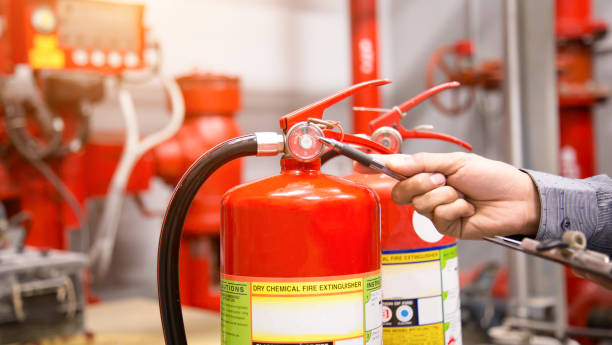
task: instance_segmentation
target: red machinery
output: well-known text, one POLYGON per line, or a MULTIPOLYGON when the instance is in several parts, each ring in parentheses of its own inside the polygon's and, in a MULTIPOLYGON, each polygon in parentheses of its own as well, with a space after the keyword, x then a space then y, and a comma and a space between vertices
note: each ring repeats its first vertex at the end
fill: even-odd
POLYGON ((592 111, 592 107, 598 102, 606 99, 608 95, 608 88, 597 84, 593 79, 593 65, 592 61, 593 47, 595 41, 602 38, 607 33, 607 26, 604 22, 593 20, 591 14, 591 0, 557 0, 556 13, 557 59, 560 126, 560 171, 563 176, 575 178, 585 178, 595 175, 595 156, 592 111))
POLYGON ((0 14, 5 20, 0 43, 2 55, 1 69, 3 73, 11 74, 16 64, 28 64, 34 69, 76 70, 108 74, 117 74, 127 69, 140 69, 144 67, 143 51, 145 46, 143 20, 144 5, 114 3, 92 0, 25 0, 21 1, 3 0, 0 3, 0 14))
MULTIPOLYGON (((104 193, 108 179, 117 161, 108 160, 108 154, 119 154, 121 147, 102 147, 92 143, 88 144, 88 115, 83 106, 101 99, 103 95, 102 75, 115 75, 123 71, 143 67, 144 33, 142 22, 143 6, 93 1, 61 0, 27 0, 21 1, 1 0, 0 13, 4 24, 0 38, 0 68, 7 81, 3 94, 4 116, 2 140, 9 149, 2 164, 2 198, 11 215, 25 209, 34 216, 26 243, 31 245, 63 249, 71 248, 67 230, 86 226, 82 204, 87 197, 104 193), (15 69, 18 64, 27 64, 35 71, 34 75, 24 74, 15 69), (48 180, 53 173, 59 177, 48 180), (90 168, 95 160, 95 169, 90 168), (82 150, 87 144, 88 150, 82 150)), ((147 189, 148 176, 136 176, 131 191, 147 189)), ((151 173, 151 160, 140 170, 141 174, 151 173)))
POLYGON ((224 195, 221 212, 221 292, 222 344, 314 343, 318 344, 349 343, 381 344, 380 235, 377 197, 370 189, 337 177, 321 174, 319 157, 325 146, 317 137, 325 136, 364 146, 379 152, 389 153, 385 147, 360 137, 321 129, 318 124, 326 108, 364 88, 389 83, 383 79, 359 84, 283 117, 280 122, 285 136, 275 133, 258 133, 231 139, 215 147, 198 159, 179 183, 168 208, 161 233, 158 260, 158 283, 161 313, 166 344, 186 344, 180 304, 178 265, 182 231, 190 204, 197 194, 200 186, 219 168, 239 157, 285 154, 281 162, 281 174, 236 187, 224 195))
MULTIPOLYGON (((199 157, 202 151, 207 150, 226 140, 240 135, 240 131, 233 116, 240 108, 239 78, 197 73, 177 78, 185 103, 186 118, 182 127, 173 138, 154 149, 156 174, 169 184, 176 185, 192 163, 199 157)), ((181 245, 179 275, 181 282, 181 300, 183 304, 215 310, 219 310, 220 305, 218 259, 219 253, 218 249, 220 222, 219 218, 221 198, 226 191, 241 183, 241 164, 238 160, 226 165, 208 179, 202 190, 193 201, 184 228, 184 234, 181 245)))
MULTIPOLYGON (((209 75, 193 75, 177 79, 187 103, 187 122, 177 135, 153 153, 142 152, 135 166, 128 168, 129 180, 124 188, 112 187, 127 150, 123 137, 130 133, 95 133, 89 136, 89 123, 85 105, 103 99, 103 76, 144 68, 145 35, 142 21, 144 6, 87 0, 36 0, 18 1, 0 0, 0 13, 6 25, 0 37, 0 71, 7 74, 11 89, 25 88, 15 76, 14 69, 19 64, 28 64, 35 73, 27 81, 28 99, 16 92, 3 93, 4 108, 9 111, 1 133, 3 143, 10 148, 0 168, 0 196, 11 215, 25 210, 33 216, 27 239, 27 245, 63 249, 88 248, 88 231, 79 232, 80 241, 75 243, 74 230, 85 228, 88 222, 82 206, 87 198, 107 196, 114 204, 122 201, 108 197, 113 194, 132 194, 147 190, 152 177, 157 174, 173 186, 201 151, 240 133, 232 116, 239 107, 238 79, 209 75), (36 155, 25 156, 33 145, 38 147, 36 155), (14 127, 23 119, 28 122, 27 128, 14 127), (54 121, 63 123, 63 129, 55 129, 54 121), (36 98, 41 92, 45 99, 36 98), (46 173, 41 175, 41 167, 46 173)), ((187 235, 183 246, 181 272, 202 272, 198 275, 182 273, 183 300, 185 304, 219 310, 219 293, 210 288, 218 281, 218 272, 208 267, 217 267, 219 199, 226 190, 240 182, 240 163, 236 162, 226 167, 210 181, 207 191, 198 197, 186 226, 187 235)), ((90 255, 92 267, 102 274, 107 270, 118 219, 117 210, 105 210, 90 255)))
MULTIPOLYGON (((379 197, 382 229, 381 233, 383 290, 383 340, 385 344, 421 344, 425 341, 440 344, 461 344, 461 318, 459 306, 459 287, 456 242, 454 238, 440 235, 429 219, 417 213, 411 205, 400 206, 394 203, 391 197, 391 191, 398 181, 383 174, 371 174, 353 173, 344 178, 373 189, 379 197)), ((470 145, 458 139, 438 133, 405 129, 401 124, 401 118, 410 109, 439 92, 446 89, 459 86, 458 82, 451 82, 430 89, 400 105, 370 122, 372 132, 371 139, 396 153, 400 152, 403 140, 417 138, 441 140, 457 144, 471 151, 470 145)))
MULTIPOLYGON (((352 72, 354 84, 376 79, 378 78, 378 40, 376 0, 350 0, 351 41, 352 61, 352 72)), ((356 94, 353 102, 354 106, 376 108, 380 107, 380 96, 377 88, 372 88, 363 90, 356 94)), ((369 122, 379 114, 374 111, 355 111, 353 115, 354 133, 359 133, 370 134, 369 122)))
MULTIPOLYGON (((557 59, 560 126, 560 172, 564 177, 583 178, 593 176, 596 172, 592 107, 598 102, 606 99, 608 95, 608 88, 593 81, 593 43, 605 35, 608 26, 603 22, 592 19, 592 5, 590 0, 557 0, 556 8, 557 59)), ((592 317, 609 318, 612 314, 612 292, 587 280, 580 278, 567 271, 568 316, 570 324, 576 326, 589 326, 589 322, 595 322, 592 317)), ((588 339, 582 339, 583 343, 589 343, 588 339)), ((590 326, 602 326, 596 324, 590 326)))
POLYGON ((469 40, 460 40, 456 43, 438 48, 431 56, 426 69, 426 87, 431 88, 441 82, 454 80, 460 82, 462 87, 451 91, 450 97, 442 99, 442 95, 434 94, 431 99, 433 105, 441 112, 448 115, 457 115, 465 111, 473 104, 475 97, 475 87, 481 87, 486 90, 493 90, 497 89, 501 86, 502 78, 502 66, 500 60, 493 60, 485 61, 479 66, 474 66, 472 59, 474 52, 473 43, 469 40))
MULTIPOLYGON (((607 33, 607 24, 592 18, 592 4, 590 0, 556 0, 557 63, 560 127, 560 175, 573 178, 586 178, 596 174, 593 122, 592 115, 592 107, 597 103, 607 98, 609 90, 593 80, 593 44, 607 33)), ((486 89, 499 87, 503 78, 499 62, 494 60, 483 64, 480 68, 474 70, 467 61, 472 54, 471 43, 459 40, 456 44, 438 49, 432 56, 428 65, 427 79, 428 85, 434 85, 437 73, 441 72, 451 80, 458 80, 468 85, 472 94, 474 86, 480 86, 486 89), (456 63, 450 68, 444 58, 449 58, 456 63)), ((567 277, 568 312, 570 325, 579 326, 587 326, 593 315, 609 315, 612 305, 612 292, 589 281, 578 277, 568 270, 567 277)), ((460 103, 462 99, 455 97, 450 101, 456 102, 450 107, 435 96, 432 100, 440 111, 451 114, 457 114, 469 107, 469 102, 460 103)))

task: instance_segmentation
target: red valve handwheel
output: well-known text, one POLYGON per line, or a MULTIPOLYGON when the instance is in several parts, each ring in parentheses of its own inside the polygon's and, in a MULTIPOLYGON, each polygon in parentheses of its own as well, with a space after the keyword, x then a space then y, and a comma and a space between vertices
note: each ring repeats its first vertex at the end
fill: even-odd
MULTIPOLYGON (((458 80, 463 73, 463 61, 470 56, 463 53, 457 49, 457 45, 452 45, 439 48, 433 53, 427 65, 426 74, 426 87, 430 88, 443 82, 458 80)), ((475 89, 473 85, 462 83, 462 86, 448 91, 448 95, 434 94, 430 100, 439 111, 445 114, 455 116, 468 109, 472 104, 475 98, 475 89)))

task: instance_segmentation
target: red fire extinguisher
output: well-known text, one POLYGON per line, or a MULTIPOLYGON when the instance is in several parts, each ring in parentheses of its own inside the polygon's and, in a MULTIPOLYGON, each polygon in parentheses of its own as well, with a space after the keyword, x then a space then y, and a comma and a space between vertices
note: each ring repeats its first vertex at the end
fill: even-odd
POLYGON ((380 226, 378 198, 371 189, 338 177, 320 173, 320 158, 325 146, 318 138, 324 136, 365 147, 381 153, 391 153, 383 146, 363 138, 320 128, 317 124, 326 108, 366 87, 387 84, 388 80, 377 80, 359 84, 283 117, 280 122, 283 133, 256 133, 228 140, 207 152, 194 163, 178 184, 167 211, 161 232, 158 259, 158 283, 161 317, 167 344, 187 344, 181 312, 177 267, 182 232, 188 209, 200 187, 215 170, 237 158, 247 156, 266 156, 284 153, 281 163, 281 174, 235 187, 224 195, 221 212, 221 294, 222 344, 382 344, 380 256, 380 226))
MULTIPOLYGON (((374 189, 379 198, 381 215, 382 272, 383 286, 383 344, 388 345, 419 345, 425 342, 433 344, 461 344, 461 322, 459 304, 459 286, 456 243, 456 239, 439 234, 429 219, 415 211, 411 205, 400 206, 394 203, 391 197, 391 192, 398 180, 383 174, 369 174, 353 173, 344 178, 374 189)), ((403 140, 418 138, 434 139, 450 142, 471 150, 470 145, 454 137, 434 132, 417 130, 408 130, 401 125, 400 120, 405 112, 436 93, 460 85, 456 82, 450 82, 431 88, 370 122, 372 134, 370 139, 388 148, 394 153, 400 153, 403 140)), ((330 159, 332 155, 326 154, 325 159, 330 159)))

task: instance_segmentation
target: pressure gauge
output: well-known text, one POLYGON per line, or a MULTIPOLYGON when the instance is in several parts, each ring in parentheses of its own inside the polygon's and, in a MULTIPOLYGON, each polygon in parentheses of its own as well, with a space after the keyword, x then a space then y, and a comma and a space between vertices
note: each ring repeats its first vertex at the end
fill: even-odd
POLYGON ((40 6, 35 8, 31 15, 31 23, 33 27, 36 31, 44 34, 48 34, 52 33, 55 29, 57 24, 57 20, 56 16, 50 7, 46 6, 40 6))
POLYGON ((319 138, 324 136, 323 131, 317 126, 311 123, 305 122, 301 122, 294 125, 287 133, 286 140, 288 152, 296 159, 302 161, 310 161, 315 159, 320 156, 325 146, 319 139, 319 138))
POLYGON ((401 150, 402 138, 400 134, 396 129, 389 127, 379 127, 371 136, 371 140, 387 148, 394 153, 399 153, 401 150))

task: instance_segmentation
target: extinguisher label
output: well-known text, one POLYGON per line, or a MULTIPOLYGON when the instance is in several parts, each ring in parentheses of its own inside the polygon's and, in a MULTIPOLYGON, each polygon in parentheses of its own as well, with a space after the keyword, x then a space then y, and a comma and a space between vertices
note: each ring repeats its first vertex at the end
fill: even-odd
POLYGON ((376 345, 382 345, 382 293, 380 270, 361 274, 346 276, 306 278, 262 278, 222 275, 221 286, 222 344, 231 345, 376 345))
POLYGON ((382 256, 383 296, 383 341, 385 345, 458 345, 462 343, 461 332, 457 251, 456 244, 451 245, 420 249, 384 251, 382 256))

